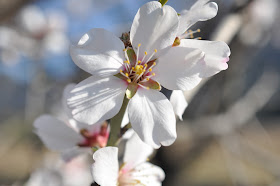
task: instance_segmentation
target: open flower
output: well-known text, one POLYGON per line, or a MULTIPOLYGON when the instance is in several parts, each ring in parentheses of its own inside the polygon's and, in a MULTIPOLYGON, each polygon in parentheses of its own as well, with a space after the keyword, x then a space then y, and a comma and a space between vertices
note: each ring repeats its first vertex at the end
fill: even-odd
MULTIPOLYGON (((52 150, 62 152, 63 157, 65 160, 69 160, 83 152, 91 152, 91 147, 105 147, 109 136, 108 126, 106 122, 93 124, 94 125, 89 125, 77 122, 71 118, 66 122, 61 121, 54 117, 49 115, 43 115, 35 120, 34 125, 36 134, 37 134, 48 148, 52 150)), ((65 92, 74 87, 71 85, 65 88, 65 92)))
POLYGON ((199 0, 188 10, 184 10, 180 12, 179 21, 179 25, 174 44, 189 48, 193 48, 198 49, 203 52, 205 56, 204 59, 205 66, 207 66, 207 70, 202 74, 201 73, 202 77, 208 77, 228 68, 228 63, 230 54, 230 50, 227 44, 221 41, 213 41, 199 40, 199 38, 195 39, 187 39, 189 38, 193 38, 195 33, 200 32, 200 28, 194 31, 189 30, 193 25, 199 21, 205 21, 210 19, 216 16, 218 11, 218 5, 214 2, 209 2, 209 0, 199 0))
POLYGON ((133 135, 127 142, 126 144, 122 166, 119 167, 118 156, 118 147, 105 147, 98 150, 93 154, 93 158, 94 162, 92 166, 92 174, 95 182, 102 186, 123 186, 136 185, 134 186, 151 185, 155 186, 161 184, 165 177, 163 170, 159 167, 147 162, 147 158, 152 154, 153 150, 152 148, 141 141, 137 135, 133 135))
POLYGON ((103 29, 92 29, 81 38, 77 45, 71 47, 70 52, 72 58, 79 67, 93 75, 80 83, 68 94, 68 106, 72 111, 73 117, 79 121, 87 123, 94 123, 106 120, 116 115, 122 106, 124 95, 130 100, 128 104, 128 114, 132 127, 143 141, 155 148, 159 148, 162 145, 170 145, 176 140, 176 131, 174 111, 172 105, 164 95, 160 92, 161 85, 170 90, 189 90, 196 86, 202 78, 214 75, 217 71, 213 69, 216 57, 224 53, 218 49, 212 49, 209 53, 215 53, 214 57, 205 53, 204 50, 211 48, 211 44, 196 49, 190 46, 182 40, 180 45, 174 47, 174 42, 178 34, 179 20, 177 13, 173 8, 167 5, 163 6, 158 2, 152 1, 142 6, 138 11, 134 19, 130 33, 130 39, 132 48, 124 46, 123 42, 111 33, 103 29), (210 57, 211 63, 204 61, 210 57))

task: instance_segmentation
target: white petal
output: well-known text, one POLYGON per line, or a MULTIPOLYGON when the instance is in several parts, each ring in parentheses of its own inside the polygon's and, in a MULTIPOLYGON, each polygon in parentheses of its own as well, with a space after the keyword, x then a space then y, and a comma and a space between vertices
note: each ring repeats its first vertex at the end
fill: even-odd
POLYGON ((127 130, 122 137, 122 139, 126 140, 132 137, 135 133, 135 131, 131 128, 127 130))
POLYGON ((162 145, 167 146, 172 144, 175 140, 177 136, 176 133, 176 126, 175 115, 171 104, 165 96, 161 93, 155 90, 146 90, 138 87, 138 91, 130 101, 128 105, 128 109, 129 119, 132 125, 132 127, 141 139, 143 141, 149 145, 153 146, 154 148, 158 148, 162 145))
POLYGON ((166 88, 172 90, 189 90, 193 88, 201 81, 200 72, 203 71, 204 62, 203 59, 204 54, 200 50, 183 47, 181 45, 176 47, 172 47, 166 54, 158 59, 158 64, 154 67, 153 72, 155 73, 155 77, 152 78, 157 81, 166 88))
POLYGON ((95 77, 92 76, 81 82, 70 92, 69 91, 67 102, 68 106, 72 111, 73 117, 80 122, 91 124, 102 122, 116 115, 119 111, 122 105, 123 100, 127 86, 126 83, 122 80, 113 76, 105 78, 95 77))
POLYGON ((180 46, 188 47, 198 49, 205 53, 205 59, 204 57, 205 64, 204 68, 205 68, 204 72, 201 73, 201 77, 208 77, 213 75, 221 71, 222 70, 226 70, 228 67, 227 61, 229 60, 230 53, 230 49, 228 45, 225 43, 221 41, 212 41, 200 40, 186 39, 182 39, 181 42, 180 46))
POLYGON ((133 169, 136 166, 141 163, 146 162, 148 157, 152 154, 154 149, 150 146, 146 144, 140 139, 136 133, 134 133, 134 134, 126 143, 125 149, 123 162, 125 163, 125 167, 129 170, 133 169))
POLYGON ((78 133, 61 121, 51 116, 47 115, 43 115, 36 119, 34 123, 35 131, 36 133, 41 139, 48 148, 57 151, 61 151, 69 149, 74 147, 80 142, 83 140, 83 137, 78 133))
POLYGON ((112 33, 100 28, 96 28, 91 30, 83 36, 77 45, 72 45, 70 48, 70 54, 73 60, 77 66, 86 71, 94 75, 103 76, 103 77, 113 75, 118 73, 121 68, 123 64, 124 58, 125 60, 123 49, 124 49, 124 45, 121 40, 112 33))
POLYGON ((68 106, 67 103, 67 97, 69 94, 69 92, 75 88, 76 84, 72 83, 70 84, 68 84, 64 89, 62 101, 63 103, 63 108, 65 112, 66 112, 68 117, 69 123, 77 132, 80 132, 81 129, 86 129, 93 132, 94 131, 99 131, 101 126, 103 122, 96 123, 91 125, 89 125, 85 123, 79 122, 73 118, 72 111, 68 106))
POLYGON ((152 164, 148 162, 145 162, 134 168, 136 169, 132 172, 131 173, 131 178, 137 180, 138 180, 142 183, 138 185, 146 185, 157 186, 161 186, 163 181, 165 177, 165 174, 163 170, 159 167, 152 164))
POLYGON ((183 91, 179 90, 173 90, 170 98, 170 101, 173 107, 175 114, 180 118, 178 119, 183 120, 182 116, 185 110, 188 105, 188 104, 183 93, 183 91))
POLYGON ((70 91, 75 88, 76 84, 72 83, 67 85, 66 86, 64 89, 62 98, 62 102, 63 110, 66 112, 68 119, 72 119, 73 118, 71 108, 70 110, 67 104, 67 97, 70 91))
POLYGON ((161 3, 154 1, 147 3, 140 8, 137 13, 134 19, 131 29, 130 36, 133 48, 137 50, 139 44, 141 43, 141 45, 139 53, 140 59, 144 56, 146 50, 150 56, 155 49, 159 51, 167 47, 171 47, 175 39, 178 27, 178 19, 177 12, 170 6, 166 5, 162 7, 161 3))
POLYGON ((199 21, 205 21, 210 19, 216 16, 218 11, 218 7, 216 3, 214 2, 207 3, 210 1, 208 0, 198 0, 191 8, 190 10, 186 11, 186 10, 181 12, 179 18, 179 27, 177 36, 179 36, 181 35, 194 24, 199 21))
POLYGON ((62 151, 61 156, 62 154, 62 159, 66 162, 68 162, 75 158, 76 157, 82 154, 90 154, 92 152, 91 148, 81 148, 77 146, 73 147, 73 148, 62 151))
POLYGON ((118 148, 114 147, 105 147, 98 150, 93 154, 93 158, 94 162, 92 166, 92 173, 94 181, 98 184, 102 186, 116 186, 117 184, 119 167, 118 160, 118 148))

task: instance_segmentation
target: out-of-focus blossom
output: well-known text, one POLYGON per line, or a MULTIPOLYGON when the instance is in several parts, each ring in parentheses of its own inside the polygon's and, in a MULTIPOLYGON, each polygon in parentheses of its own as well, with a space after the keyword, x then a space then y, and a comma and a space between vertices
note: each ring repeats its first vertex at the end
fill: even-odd
POLYGON ((18 48, 18 42, 20 38, 18 37, 20 37, 16 31, 10 28, 5 26, 1 26, 0 29, 0 59, 2 62, 3 63, 8 66, 12 66, 18 62, 19 62, 20 54, 18 48))
POLYGON ((49 115, 43 115, 36 119, 34 123, 35 131, 36 133, 41 139, 48 148, 52 150, 62 152, 66 160, 70 159, 81 153, 86 152, 91 152, 91 147, 96 147, 94 146, 102 147, 106 146, 109 135, 107 128, 107 123, 102 124, 86 125, 82 128, 75 128, 71 126, 71 122, 65 123, 49 115))
POLYGON ((65 32, 67 28, 67 20, 65 16, 57 11, 52 10, 52 11, 43 12, 40 8, 34 5, 29 5, 22 9, 22 10, 18 17, 21 24, 24 29, 29 35, 35 39, 39 39, 39 41, 43 40, 43 48, 45 52, 51 52, 57 54, 65 53, 68 49, 69 42, 65 32))
POLYGON ((33 172, 28 180, 25 184, 25 186, 79 186, 83 185, 88 186, 90 185, 92 181, 92 177, 90 173, 90 168, 88 165, 87 156, 80 156, 75 158, 71 161, 67 163, 56 158, 51 158, 47 156, 47 158, 43 160, 43 166, 33 172))
MULTIPOLYGON (((48 148, 52 150, 61 152, 65 160, 69 160, 78 155, 85 152, 91 152, 91 148, 96 146, 98 147, 102 147, 106 146, 109 134, 108 126, 106 122, 93 124, 94 125, 89 125, 77 122, 71 118, 69 118, 68 122, 64 122, 57 119, 49 115, 43 115, 36 119, 34 123, 35 131, 36 133, 41 139, 48 148)), ((70 85, 65 88, 65 90, 71 89, 75 85, 70 85)), ((67 112, 67 108, 65 111, 67 112)))
MULTIPOLYGON (((184 24, 179 19, 176 11, 171 7, 166 5, 162 6, 159 2, 153 1, 142 6, 138 11, 133 22, 130 33, 131 49, 129 41, 125 41, 125 47, 122 41, 111 33, 103 29, 93 29, 83 36, 77 45, 71 47, 70 52, 72 58, 77 65, 84 70, 94 75, 80 83, 68 95, 68 104, 71 109, 75 119, 82 122, 93 123, 111 118, 118 113, 121 107, 125 93, 130 100, 128 106, 128 112, 129 120, 133 128, 142 140, 155 148, 159 148, 162 145, 170 145, 175 141, 176 137, 175 119, 173 109, 171 104, 163 94, 159 91, 162 85, 168 89, 173 90, 189 90, 193 88, 200 82, 202 78, 211 76, 227 68, 227 63, 230 51, 227 45, 222 42, 201 41, 182 39, 177 44, 178 36, 178 26, 184 24)), ((205 1, 199 1, 194 7, 192 11, 196 12, 200 10, 206 11, 208 8, 205 1)), ((208 14, 202 16, 197 18, 197 13, 193 13, 192 17, 195 21, 207 19, 208 14)), ((193 24, 186 23, 188 26, 193 24)))
POLYGON ((133 135, 127 142, 126 145, 123 160, 123 164, 119 168, 118 155, 118 147, 105 147, 98 150, 93 154, 93 158, 94 162, 92 166, 92 174, 95 182, 102 186, 113 186, 120 185, 118 186, 137 185, 151 185, 155 186, 161 184, 165 177, 163 170, 159 167, 152 164, 146 161, 153 151, 151 147, 142 142, 137 135, 133 135))
POLYGON ((246 11, 247 21, 244 22, 239 36, 241 41, 246 44, 248 45, 261 46, 267 43, 267 41, 272 38, 271 37, 275 21, 277 20, 278 13, 277 11, 279 7, 279 1, 275 0, 256 0, 252 2, 248 8, 248 11, 246 11))
POLYGON ((41 35, 44 35, 47 30, 47 20, 45 16, 42 11, 38 7, 33 5, 28 5, 30 6, 25 6, 21 11, 18 18, 19 18, 19 21, 23 29, 25 29, 26 32, 36 37, 41 37, 41 35))

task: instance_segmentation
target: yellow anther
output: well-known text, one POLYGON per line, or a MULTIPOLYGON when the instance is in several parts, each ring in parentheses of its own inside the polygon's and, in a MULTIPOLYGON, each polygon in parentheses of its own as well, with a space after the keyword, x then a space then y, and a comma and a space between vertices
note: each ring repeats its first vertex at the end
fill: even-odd
POLYGON ((200 40, 203 38, 199 37, 196 39, 200 40))
POLYGON ((197 32, 201 32, 201 30, 199 29, 197 29, 197 32))
POLYGON ((156 62, 153 62, 153 66, 157 65, 156 64, 156 62))
POLYGON ((147 90, 151 89, 149 88, 151 87, 147 87, 147 90))
POLYGON ((120 70, 121 74, 123 71, 124 70, 120 70))
POLYGON ((128 49, 123 49, 123 51, 126 51, 128 49))
POLYGON ((146 67, 149 65, 145 64, 143 65, 146 67))
POLYGON ((147 52, 145 50, 145 55, 147 55, 147 52))
POLYGON ((136 65, 135 70, 136 74, 139 75, 143 73, 144 72, 146 71, 144 70, 142 65, 136 65))
POLYGON ((141 61, 139 59, 138 64, 141 64, 141 61))
POLYGON ((176 37, 172 46, 175 47, 175 46, 179 46, 180 45, 180 41, 179 37, 176 37))
POLYGON ((149 71, 150 72, 153 70, 150 68, 149 71))
POLYGON ((155 76, 155 73, 152 73, 152 76, 155 76))
POLYGON ((130 83, 131 83, 131 79, 127 79, 127 82, 130 83))
POLYGON ((128 77, 130 75, 127 73, 124 74, 128 77))
POLYGON ((141 45, 141 43, 139 43, 138 46, 139 48, 141 45))
POLYGON ((147 81, 149 81, 149 78, 146 78, 147 81))
POLYGON ((156 54, 157 50, 157 49, 155 49, 154 51, 156 54))
POLYGON ((135 70, 134 66, 133 68, 132 66, 132 70, 135 70))

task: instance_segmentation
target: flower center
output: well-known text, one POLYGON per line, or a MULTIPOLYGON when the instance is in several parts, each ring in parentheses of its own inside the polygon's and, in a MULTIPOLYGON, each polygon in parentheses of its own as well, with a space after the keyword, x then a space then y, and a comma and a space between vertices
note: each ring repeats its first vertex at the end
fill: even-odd
POLYGON ((125 169, 124 163, 122 167, 120 167, 118 181, 118 186, 129 186, 138 185, 142 185, 144 186, 144 184, 142 184, 140 180, 135 178, 134 176, 133 178, 133 171, 135 170, 131 169, 133 170, 126 168, 125 169))
POLYGON ((151 77, 155 76, 155 73, 151 71, 153 71, 153 67, 156 66, 156 59, 152 59, 157 52, 156 48, 149 56, 147 52, 145 52, 141 60, 140 58, 139 51, 141 44, 139 44, 137 50, 136 55, 132 48, 128 48, 124 49, 124 50, 126 61, 124 61, 124 66, 123 70, 120 70, 120 74, 124 77, 121 78, 124 79, 129 83, 135 83, 142 87, 146 89, 150 88, 147 84, 146 82, 149 82, 151 77))
POLYGON ((77 145, 80 147, 94 147, 96 146, 101 147, 105 147, 107 143, 109 135, 108 128, 107 124, 105 123, 101 126, 100 131, 94 132, 90 132, 90 131, 86 129, 82 129, 81 128, 80 133, 84 138, 84 140, 80 143, 77 145))

